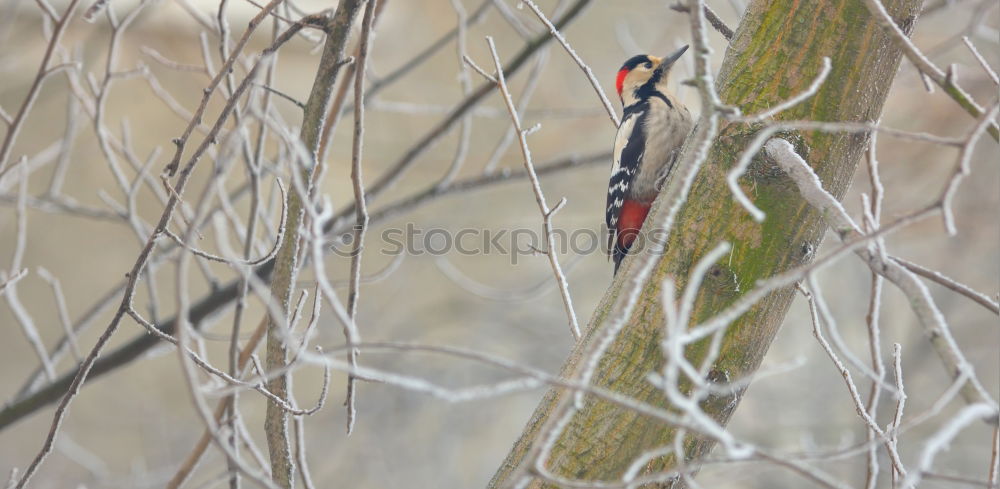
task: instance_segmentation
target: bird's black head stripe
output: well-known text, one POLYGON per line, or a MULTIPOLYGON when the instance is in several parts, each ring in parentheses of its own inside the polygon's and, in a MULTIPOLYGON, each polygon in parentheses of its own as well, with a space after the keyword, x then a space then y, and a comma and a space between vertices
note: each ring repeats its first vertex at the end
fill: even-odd
POLYGON ((649 62, 651 61, 647 55, 638 55, 630 58, 623 64, 620 70, 631 70, 643 63, 649 62))

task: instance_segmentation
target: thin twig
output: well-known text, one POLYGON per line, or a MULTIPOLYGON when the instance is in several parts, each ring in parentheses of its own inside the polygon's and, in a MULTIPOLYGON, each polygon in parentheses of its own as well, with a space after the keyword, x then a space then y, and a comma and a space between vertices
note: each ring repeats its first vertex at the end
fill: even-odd
POLYGON ((984 71, 988 75, 995 85, 1000 85, 1000 78, 994 69, 989 64, 987 61, 967 36, 962 36, 962 40, 973 55, 984 71))
POLYGON ((915 467, 903 480, 902 487, 916 487, 924 474, 931 469, 934 459, 939 452, 947 448, 951 442, 965 426, 989 416, 996 417, 996 408, 992 405, 985 403, 977 403, 966 406, 943 425, 925 444, 919 456, 915 467))
MULTIPOLYGON (((977 119, 981 118, 985 110, 973 100, 971 96, 958 85, 954 78, 949 76, 929 60, 912 42, 889 14, 880 0, 863 0, 866 6, 881 27, 885 29, 896 43, 903 51, 904 55, 913 63, 922 74, 939 86, 967 112, 977 119)), ((995 140, 1000 141, 1000 129, 997 124, 991 121, 988 126, 988 131, 995 140)))
MULTIPOLYGON (((735 33, 706 3, 703 7, 706 20, 728 41, 731 41, 735 33)), ((679 2, 671 5, 670 8, 675 11, 687 13, 691 11, 688 6, 679 2)))
MULTIPOLYGON (((534 65, 528 75, 528 79, 523 87, 519 100, 517 102, 518 113, 528 116, 527 112, 531 98, 539 84, 544 67, 548 64, 550 47, 546 47, 539 52, 534 65)), ((509 147, 515 140, 515 129, 511 126, 507 128, 501 139, 497 144, 483 168, 483 174, 490 174, 494 172, 497 166, 509 147)), ((496 80, 493 77, 485 75, 487 79, 496 80)))
POLYGON ((231 259, 203 251, 183 242, 182 238, 178 236, 168 229, 164 229, 164 234, 179 245, 185 248, 196 255, 209 260, 228 264, 232 266, 256 266, 266 262, 274 258, 283 241, 286 232, 287 214, 287 209, 284 204, 286 191, 281 183, 280 179, 276 179, 277 184, 281 192, 282 198, 282 209, 279 224, 276 230, 276 238, 270 250, 264 255, 257 259, 231 259))
MULTIPOLYGON (((866 320, 869 344, 869 351, 872 369, 876 377, 871 384, 866 410, 871 418, 876 419, 882 392, 881 383, 885 376, 885 366, 882 359, 880 317, 884 278, 873 271, 870 273, 871 282, 866 320)), ((877 133, 873 132, 870 137, 867 154, 866 164, 872 195, 870 201, 863 195, 863 207, 865 212, 866 232, 872 232, 881 225, 881 214, 884 191, 881 181, 877 156, 877 133)), ((878 481, 879 465, 877 447, 874 442, 879 433, 869 427, 866 431, 870 445, 867 456, 868 460, 868 470, 865 489, 875 489, 878 481)), ((887 450, 891 453, 896 450, 895 444, 889 442, 889 437, 885 435, 887 450)), ((884 250, 882 240, 876 240, 875 245, 881 255, 884 250)), ((898 464, 893 464, 894 472, 898 464)))
POLYGON ((926 268, 918 264, 909 261, 902 258, 893 256, 892 260, 914 273, 928 279, 965 297, 981 305, 993 313, 1000 315, 1000 305, 984 294, 975 290, 968 286, 948 277, 937 271, 926 268))
MULTIPOLYGON (((472 80, 465 61, 469 59, 467 52, 467 31, 466 33, 467 14, 460 0, 450 0, 451 6, 456 13, 458 30, 456 49, 459 67, 458 78, 463 98, 467 96, 472 92, 472 80)), ((439 181, 439 185, 446 186, 458 175, 467 158, 471 144, 470 140, 472 131, 472 110, 463 116, 460 122, 458 139, 454 155, 446 173, 439 181)), ((498 1, 497 5, 506 5, 498 1)))
MULTIPOLYGON (((191 452, 182 463, 175 474, 167 484, 166 489, 177 489, 184 483, 197 464, 207 448, 212 436, 208 429, 205 429, 202 435, 191 452)), ((260 322, 257 328, 240 353, 238 360, 238 371, 242 371, 250 361, 251 355, 265 334, 267 322, 265 317, 260 322)), ((217 405, 213 414, 215 423, 219 423, 225 414, 228 405, 227 400, 223 399, 217 405)))
MULTIPOLYGON (((894 415, 892 421, 887 427, 886 432, 890 435, 886 443, 895 450, 898 442, 898 436, 905 406, 906 396, 904 388, 901 361, 901 345, 897 343, 893 345, 893 369, 896 388, 898 395, 894 411, 894 415)), ((893 485, 892 487, 896 487, 897 480, 901 477, 906 477, 906 472, 897 472, 897 467, 893 465, 891 478, 893 485)))
MULTIPOLYGON (((376 0, 368 0, 362 23, 362 28, 357 57, 354 67, 355 72, 354 85, 355 106, 354 113, 354 129, 352 145, 352 164, 351 177, 355 201, 356 219, 350 269, 351 275, 348 297, 348 310, 349 318, 354 324, 353 328, 346 328, 345 332, 358 331, 356 322, 358 305, 360 297, 361 263, 364 246, 364 241, 369 219, 365 195, 363 176, 363 149, 365 124, 364 111, 364 89, 368 58, 371 45, 371 36, 376 0)), ((356 419, 356 378, 349 376, 347 382, 347 390, 345 402, 347 410, 347 434, 352 434, 356 419)), ((353 367, 357 366, 357 351, 353 349, 350 353, 350 362, 353 367)), ((361 340, 348 332, 347 337, 348 344, 353 344, 361 340)))
POLYGON ((600 84, 589 67, 569 44, 567 40, 545 15, 537 5, 532 0, 522 0, 546 27, 549 31, 563 47, 577 65, 581 68, 600 100, 609 117, 616 128, 621 124, 615 111, 600 84))
POLYGON ((22 157, 19 164, 15 166, 20 169, 18 173, 19 177, 17 204, 15 209, 16 223, 14 238, 14 247, 9 270, 16 271, 13 276, 4 283, 2 289, 6 300, 27 341, 35 352, 49 381, 54 380, 56 375, 54 366, 48 354, 47 350, 31 316, 19 299, 16 283, 22 274, 23 259, 27 249, 28 227, 28 217, 26 201, 28 190, 28 173, 27 166, 23 163, 27 157, 22 157))
POLYGON ((255 86, 272 93, 288 101, 300 109, 304 109, 306 104, 296 99, 290 95, 283 92, 268 85, 264 84, 255 84, 255 86))
POLYGON ((0 293, 7 287, 14 284, 18 281, 26 276, 29 269, 23 268, 16 272, 11 275, 4 278, 2 282, 0 282, 0 293))
POLYGON ((996 426, 993 430, 991 445, 991 454, 988 471, 988 481, 991 487, 996 487, 1000 481, 1000 426, 996 426))
POLYGON ((956 194, 961 183, 971 172, 971 159, 976 146, 984 130, 994 125, 993 120, 1000 109, 1000 101, 995 101, 990 109, 983 112, 974 128, 967 135, 959 153, 952 175, 937 201, 941 207, 945 229, 949 236, 957 235, 957 229, 955 225, 951 204, 953 199, 956 194))
MULTIPOLYGON (((816 292, 815 275, 811 274, 806 278, 810 291, 798 284, 799 291, 807 298, 813 327, 813 334, 844 380, 847 387, 856 412, 866 424, 867 428, 880 438, 886 435, 862 401, 860 393, 854 381, 850 372, 839 358, 829 343, 822 334, 821 320, 817 305, 820 299, 816 292)), ((894 469, 900 473, 907 473, 893 444, 887 444, 887 449, 894 469)))
POLYGON ((42 267, 37 267, 38 275, 49 284, 52 289, 60 322, 63 327, 64 333, 76 362, 82 361, 82 356, 69 315, 59 279, 54 276, 46 269, 42 267))
POLYGON ((550 210, 543 193, 532 159, 525 130, 522 128, 520 119, 506 83, 502 65, 494 43, 491 37, 487 37, 487 42, 493 59, 497 74, 497 84, 511 117, 512 123, 517 133, 525 167, 539 210, 542 215, 545 235, 545 251, 559 287, 565 311, 569 321, 570 330, 575 341, 580 339, 580 330, 565 275, 559 263, 556 248, 554 244, 555 239, 552 222, 552 217, 566 202, 565 197, 550 210))
POLYGON ((148 46, 140 46, 139 51, 163 66, 176 71, 184 72, 199 73, 207 76, 211 76, 205 66, 199 65, 184 64, 171 60, 156 50, 148 46))
POLYGON ((8 124, 7 132, 2 143, 0 143, 0 179, 9 169, 7 163, 16 138, 29 112, 41 89, 44 80, 53 73, 49 69, 49 63, 81 0, 71 0, 62 15, 56 23, 34 79, 22 103, 17 112, 8 124))

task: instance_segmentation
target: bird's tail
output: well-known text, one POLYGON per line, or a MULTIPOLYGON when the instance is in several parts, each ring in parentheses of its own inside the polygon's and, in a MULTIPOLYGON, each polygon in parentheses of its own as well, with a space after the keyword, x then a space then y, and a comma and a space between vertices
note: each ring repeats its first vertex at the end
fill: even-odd
POLYGON ((627 245, 620 240, 615 243, 612 252, 612 259, 614 263, 614 274, 616 275, 621 264, 628 252, 631 246, 631 241, 627 245))

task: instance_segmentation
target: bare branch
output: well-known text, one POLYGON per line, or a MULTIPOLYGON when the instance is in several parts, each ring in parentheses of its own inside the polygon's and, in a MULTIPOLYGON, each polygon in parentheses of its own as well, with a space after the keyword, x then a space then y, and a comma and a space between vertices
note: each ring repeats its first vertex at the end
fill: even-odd
MULTIPOLYGON (((902 419, 906 398, 903 382, 903 376, 901 362, 901 346, 896 342, 893 349, 893 369, 896 386, 898 393, 893 419, 886 430, 889 435, 887 443, 893 450, 897 449, 898 436, 902 419)), ((907 473, 901 473, 897 471, 897 467, 893 465, 892 478, 894 488, 899 477, 905 477, 907 473)))
POLYGON ((932 281, 970 299, 986 308, 993 313, 1000 315, 1000 305, 995 301, 984 294, 975 290, 968 286, 948 277, 937 271, 926 268, 922 266, 899 257, 890 258, 904 267, 908 270, 932 281))
POLYGON ((920 454, 915 468, 905 478, 902 483, 902 487, 916 487, 923 475, 931 469, 934 459, 939 452, 947 448, 960 430, 969 424, 987 417, 996 417, 996 408, 992 405, 984 403, 978 403, 964 407, 958 414, 953 417, 936 433, 928 440, 920 454))
POLYGON ((71 323, 60 281, 45 268, 39 267, 37 271, 40 277, 48 283, 52 289, 55 299, 60 322, 63 327, 65 336, 76 361, 78 362, 82 361, 82 355, 76 340, 76 336, 71 323))
POLYGON ((21 302, 18 296, 16 283, 26 272, 22 269, 24 255, 26 250, 28 234, 28 219, 26 202, 28 190, 28 170, 25 162, 27 158, 22 156, 18 165, 20 178, 18 188, 16 212, 15 244, 9 268, 13 273, 11 277, 0 276, 0 280, 5 280, 0 288, 4 292, 4 296, 15 318, 20 325, 23 333, 39 359, 43 370, 50 381, 55 380, 55 370, 52 362, 30 314, 21 302))
MULTIPOLYGON (((984 116, 984 109, 974 101, 968 93, 958 86, 954 78, 949 76, 929 60, 913 43, 891 17, 880 0, 865 0, 865 5, 878 22, 891 36, 906 56, 917 68, 922 74, 939 86, 965 110, 974 117, 978 119, 984 116)), ((988 131, 995 140, 1000 141, 1000 129, 992 120, 988 126, 988 131)))
POLYGON ((5 277, 1 283, 0 281, 0 293, 9 286, 14 285, 18 281, 26 276, 28 272, 27 268, 23 268, 10 275, 5 277))
MULTIPOLYGON (((706 20, 728 41, 731 41, 734 35, 734 31, 729 27, 725 23, 717 13, 706 4, 703 7, 706 20)), ((691 9, 686 5, 679 2, 670 5, 671 9, 678 12, 689 13, 691 9)))
POLYGON ((9 169, 7 163, 16 138, 40 90, 45 79, 52 74, 49 68, 49 63, 67 27, 79 4, 80 0, 71 0, 66 9, 56 23, 35 77, 18 111, 8 124, 7 132, 0 146, 0 179, 9 169))
MULTIPOLYGON (((369 217, 366 202, 363 174, 364 112, 364 89, 368 58, 371 45, 371 36, 376 0, 369 0, 365 8, 355 70, 354 87, 355 102, 351 176, 354 194, 356 213, 356 220, 351 258, 351 274, 348 298, 348 312, 350 321, 355 323, 349 331, 357 332, 356 318, 360 295, 361 263, 369 217)), ((346 405, 347 409, 347 434, 352 434, 356 418, 356 379, 349 375, 347 383, 346 405)), ((348 345, 360 341, 359 335, 347 334, 348 345)), ((357 351, 351 350, 350 355, 351 365, 357 367, 357 351)))
POLYGON ((974 149, 984 130, 994 124, 993 120, 1000 109, 1000 103, 994 102, 993 106, 981 115, 976 125, 966 138, 961 149, 951 177, 938 200, 941 209, 946 231, 949 235, 953 236, 958 233, 954 223, 954 218, 951 203, 962 181, 971 172, 970 162, 974 149))
POLYGON ((992 486, 997 486, 998 480, 1000 480, 1000 426, 994 427, 991 443, 991 454, 988 472, 988 483, 992 486))
MULTIPOLYGON (((813 327, 813 333, 816 338, 843 378, 847 387, 856 412, 862 419, 870 430, 879 438, 885 437, 885 434, 862 401, 859 390, 853 380, 851 373, 842 362, 822 333, 821 320, 817 305, 818 298, 815 294, 815 275, 809 275, 808 280, 810 292, 800 285, 799 290, 808 300, 813 327)), ((894 444, 888 443, 887 448, 894 469, 902 474, 907 473, 894 444)), ((829 329, 831 324, 826 324, 829 329)))
POLYGON ((545 238, 545 251, 560 291, 565 311, 569 321, 570 330, 575 340, 580 339, 580 330, 565 275, 559 263, 554 242, 554 234, 552 222, 552 217, 566 202, 565 197, 555 207, 550 209, 547 203, 535 170, 527 140, 526 132, 522 127, 518 113, 507 87, 502 65, 492 38, 487 37, 487 42, 493 59, 497 74, 497 84, 511 117, 512 123, 518 135, 525 168, 534 193, 539 210, 542 215, 545 238))
MULTIPOLYGON (((196 255, 209 260, 228 264, 234 266, 240 265, 245 266, 255 266, 260 265, 274 258, 284 239, 286 231, 287 213, 287 209, 285 205, 285 198, 286 192, 279 178, 275 180, 281 192, 282 199, 282 210, 279 224, 276 230, 276 238, 269 252, 258 259, 250 260, 246 259, 240 260, 235 260, 212 254, 193 247, 186 243, 178 236, 168 229, 164 229, 163 233, 179 245, 187 249, 196 255)), ((252 236, 252 232, 248 235, 252 236)))
POLYGON ((995 71, 989 64, 968 37, 962 35, 962 40, 973 55, 984 71, 988 75, 995 85, 1000 85, 1000 78, 995 71))
POLYGON ((612 122, 616 128, 621 124, 615 111, 589 66, 583 60, 569 44, 565 38, 532 0, 522 0, 546 27, 549 31, 562 46, 574 61, 582 70, 594 89, 612 122))

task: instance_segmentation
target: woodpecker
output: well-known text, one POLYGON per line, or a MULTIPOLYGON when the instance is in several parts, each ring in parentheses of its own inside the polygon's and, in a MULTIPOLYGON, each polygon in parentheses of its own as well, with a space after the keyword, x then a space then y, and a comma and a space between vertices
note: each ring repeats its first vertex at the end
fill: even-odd
POLYGON ((615 273, 637 237, 650 208, 662 185, 672 170, 679 151, 692 126, 690 111, 667 89, 667 80, 672 66, 684 53, 689 46, 684 46, 669 56, 662 58, 646 55, 638 55, 627 60, 617 73, 616 86, 623 108, 623 115, 614 142, 613 161, 607 198, 606 221, 608 232, 608 254, 614 262, 615 273))

